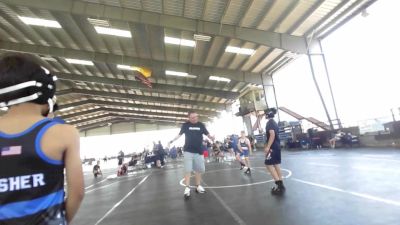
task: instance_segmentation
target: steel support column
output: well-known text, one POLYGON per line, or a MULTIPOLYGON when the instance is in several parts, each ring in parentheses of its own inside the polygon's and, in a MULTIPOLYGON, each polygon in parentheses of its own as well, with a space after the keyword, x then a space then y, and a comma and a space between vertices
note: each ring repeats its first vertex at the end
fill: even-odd
MULTIPOLYGON (((327 118, 329 122, 329 125, 332 131, 334 128, 329 112, 322 94, 321 91, 320 87, 316 78, 315 66, 313 63, 312 57, 316 56, 320 56, 323 54, 319 53, 317 54, 311 53, 311 49, 309 48, 308 47, 307 54, 308 58, 311 72, 312 77, 316 88, 320 98, 322 104, 326 114, 327 118)), ((305 40, 306 42, 308 41, 306 40, 305 40)))

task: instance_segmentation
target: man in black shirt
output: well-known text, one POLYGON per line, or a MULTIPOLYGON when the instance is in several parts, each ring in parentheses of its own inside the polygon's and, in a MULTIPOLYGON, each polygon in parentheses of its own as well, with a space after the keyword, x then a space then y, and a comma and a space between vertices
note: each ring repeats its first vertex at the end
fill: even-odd
POLYGON ((185 134, 184 156, 185 178, 185 183, 186 187, 184 193, 185 198, 190 197, 190 180, 191 172, 194 171, 195 173, 195 178, 197 187, 195 192, 201 193, 205 192, 204 188, 200 185, 201 179, 201 174, 205 172, 205 168, 204 161, 202 145, 203 139, 203 134, 207 136, 209 139, 214 140, 214 137, 210 135, 204 124, 198 121, 198 114, 191 110, 188 114, 189 120, 183 124, 179 133, 173 140, 168 143, 170 144, 176 140, 184 134, 185 134))
POLYGON ((264 150, 266 155, 265 164, 268 170, 275 181, 276 187, 273 187, 271 191, 272 194, 282 194, 285 190, 282 179, 282 175, 280 167, 281 161, 281 153, 279 135, 278 137, 279 132, 279 128, 277 124, 273 119, 276 113, 276 108, 271 108, 266 111, 266 117, 269 119, 266 126, 266 138, 267 142, 264 150))

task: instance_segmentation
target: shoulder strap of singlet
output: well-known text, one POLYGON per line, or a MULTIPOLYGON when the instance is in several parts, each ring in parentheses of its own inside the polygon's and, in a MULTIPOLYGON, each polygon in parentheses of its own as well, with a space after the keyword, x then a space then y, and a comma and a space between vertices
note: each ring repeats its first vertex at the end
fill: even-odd
POLYGON ((41 141, 44 135, 48 129, 55 125, 62 124, 60 121, 56 120, 50 120, 44 127, 40 129, 40 130, 36 136, 35 141, 35 150, 39 157, 46 162, 50 164, 57 165, 61 165, 64 163, 63 160, 55 160, 50 158, 45 155, 41 147, 41 141))
POLYGON ((45 118, 43 119, 38 121, 31 126, 25 130, 21 132, 13 134, 10 134, 4 133, 0 131, 0 137, 3 138, 18 138, 27 134, 31 132, 36 128, 42 125, 43 124, 47 123, 51 121, 51 119, 45 118))

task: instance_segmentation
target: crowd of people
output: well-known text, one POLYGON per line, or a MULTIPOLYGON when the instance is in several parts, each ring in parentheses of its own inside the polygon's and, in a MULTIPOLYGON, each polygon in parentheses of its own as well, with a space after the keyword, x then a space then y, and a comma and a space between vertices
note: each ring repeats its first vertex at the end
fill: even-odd
MULTIPOLYGON (((150 151, 150 148, 146 148, 141 152, 135 152, 125 156, 124 150, 120 150, 116 158, 118 163, 117 166, 117 175, 119 176, 126 175, 130 169, 134 169, 135 168, 139 169, 158 168, 163 168, 167 161, 167 157, 173 160, 183 156, 183 148, 174 146, 170 148, 162 145, 161 141, 153 142, 153 146, 150 151)), ((96 172, 100 165, 100 159, 93 168, 93 175, 97 178, 97 172, 96 172)), ((105 155, 102 162, 107 163, 109 158, 105 155)))
POLYGON ((204 140, 202 145, 203 149, 203 156, 208 163, 212 157, 215 162, 231 161, 236 160, 240 165, 241 170, 245 169, 245 173, 251 173, 250 166, 249 157, 252 152, 256 150, 254 147, 254 143, 251 142, 249 136, 248 138, 243 130, 240 136, 235 134, 229 135, 222 141, 216 141, 212 143, 208 140, 204 140))

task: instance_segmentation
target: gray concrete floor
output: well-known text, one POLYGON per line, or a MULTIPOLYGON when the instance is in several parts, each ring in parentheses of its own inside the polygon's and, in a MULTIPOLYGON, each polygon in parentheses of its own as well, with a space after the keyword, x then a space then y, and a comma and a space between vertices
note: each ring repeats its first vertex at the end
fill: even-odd
POLYGON ((73 224, 77 225, 104 224, 130 225, 135 224, 151 225, 204 224, 290 225, 363 225, 374 224, 396 225, 400 224, 400 149, 355 149, 284 151, 282 157, 282 168, 287 169, 282 173, 289 178, 284 180, 287 190, 284 196, 272 196, 269 192, 272 185, 271 179, 263 165, 263 154, 259 151, 250 158, 255 169, 250 176, 243 174, 236 163, 228 162, 220 163, 212 162, 206 164, 206 173, 204 177, 204 186, 208 189, 206 194, 197 194, 193 191, 190 200, 183 199, 183 188, 179 183, 183 176, 182 162, 168 163, 166 168, 145 170, 123 177, 107 179, 108 175, 113 175, 116 171, 112 169, 105 170, 103 177, 94 179, 91 174, 85 174, 86 196, 73 224))

